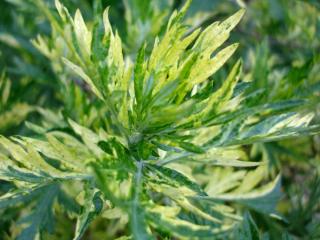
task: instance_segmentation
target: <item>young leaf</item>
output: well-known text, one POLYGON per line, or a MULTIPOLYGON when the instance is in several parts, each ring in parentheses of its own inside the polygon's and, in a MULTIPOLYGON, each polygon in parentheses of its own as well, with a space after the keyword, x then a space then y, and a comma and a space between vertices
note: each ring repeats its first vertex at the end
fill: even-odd
POLYGON ((84 71, 83 69, 70 61, 68 59, 64 58, 63 57, 63 62, 76 74, 84 80, 91 88, 94 93, 101 99, 103 99, 103 97, 100 91, 98 90, 93 81, 84 71))
POLYGON ((281 195, 281 178, 279 174, 273 182, 263 188, 259 190, 254 190, 248 193, 240 194, 225 194, 209 197, 204 196, 194 197, 207 201, 217 201, 217 200, 234 202, 242 204, 259 212, 267 214, 274 214, 276 205, 281 195))
POLYGON ((85 57, 90 58, 91 54, 91 50, 92 34, 87 28, 82 16, 80 10, 78 9, 75 14, 74 21, 74 25, 75 33, 80 49, 85 57))
POLYGON ((86 190, 85 195, 85 202, 83 207, 82 212, 78 218, 76 226, 75 235, 73 239, 76 240, 80 240, 91 222, 93 221, 95 217, 99 215, 103 208, 103 200, 100 191, 96 189, 92 189, 90 190, 86 190))

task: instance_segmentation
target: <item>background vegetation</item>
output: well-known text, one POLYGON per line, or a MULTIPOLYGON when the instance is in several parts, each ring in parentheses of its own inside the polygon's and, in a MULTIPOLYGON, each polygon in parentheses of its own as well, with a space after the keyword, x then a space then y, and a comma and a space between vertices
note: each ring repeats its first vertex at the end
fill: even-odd
MULTIPOLYGON (((140 141, 138 136, 131 134, 128 148, 132 156, 150 161, 144 176, 150 183, 139 196, 139 179, 134 174, 140 165, 133 166, 122 147, 121 123, 125 117, 121 115, 115 120, 111 113, 123 111, 115 102, 125 100, 117 85, 107 87, 93 78, 98 74, 124 79, 127 73, 120 60, 118 49, 117 34, 121 37, 124 60, 135 63, 134 76, 146 70, 139 60, 143 51, 146 58, 152 53, 156 36, 163 39, 167 31, 167 23, 175 8, 180 10, 185 1, 174 0, 152 1, 136 0, 110 1, 62 0, 73 18, 79 8, 89 29, 95 29, 91 56, 85 57, 86 46, 73 40, 78 37, 62 7, 58 13, 54 0, 6 0, 0 3, 0 126, 0 178, 0 239, 132 239, 263 239, 320 239, 320 142, 318 125, 320 118, 320 5, 318 1, 257 0, 245 1, 193 0, 182 22, 189 27, 183 34, 188 35, 200 26, 203 30, 216 21, 224 20, 242 8, 247 9, 243 19, 233 30, 227 43, 239 42, 238 50, 209 80, 196 97, 202 100, 218 89, 224 89, 223 95, 230 95, 228 99, 222 97, 215 103, 220 109, 210 110, 211 114, 223 117, 207 121, 217 121, 225 134, 212 139, 202 132, 197 132, 200 137, 190 140, 178 130, 164 134, 169 125, 163 128, 158 121, 178 122, 188 117, 181 112, 173 112, 177 119, 168 119, 155 113, 161 108, 150 109, 156 115, 148 123, 150 139, 140 141), (106 72, 94 72, 105 56, 112 54, 99 45, 99 28, 103 11, 109 5, 109 18, 113 30, 108 47, 114 51, 106 72), (21 169, 27 159, 43 158, 45 163, 37 163, 41 171, 34 166, 23 172, 13 172, 6 164, 9 155, 21 169), (114 150, 122 162, 94 162, 89 158, 97 158, 101 151, 108 154, 114 150), (207 139, 216 151, 210 153, 215 162, 197 165, 195 161, 206 161, 201 155, 207 139), (238 58, 243 59, 239 82, 233 87, 223 85, 236 72, 238 58), (176 155, 162 158, 158 155, 158 148, 170 153, 175 152, 184 161, 169 163, 176 155), (82 168, 93 168, 98 185, 87 180, 82 168), (82 80, 81 71, 73 65, 80 65, 95 82, 91 85, 82 80), (66 158, 67 165, 62 174, 53 169, 61 169, 57 159, 66 158), (198 187, 205 190, 212 199, 203 202, 198 187), (233 115, 222 116, 222 107, 231 109, 233 115), (236 223, 231 230, 225 231, 221 228, 230 225, 230 219, 236 223), (250 128, 245 133, 239 126, 245 122, 250 128), (188 195, 191 190, 198 193, 191 201, 188 195), (108 94, 112 95, 112 102, 102 101, 108 94), (160 181, 166 181, 174 190, 164 187, 160 181), (135 208, 135 195, 141 202, 141 206, 135 208), (245 96, 240 105, 236 102, 237 96, 245 96), (46 184, 49 177, 60 184, 46 184), (62 183, 66 178, 82 180, 62 183), (184 222, 210 228, 197 228, 184 222), (48 143, 58 148, 49 151, 48 143), (127 199, 132 206, 122 206, 127 199), (210 237, 204 232, 213 229, 210 237), (77 167, 74 159, 80 162, 77 167), (23 137, 7 138, 18 135, 23 137), (68 157, 72 163, 68 166, 68 157), (166 164, 166 170, 160 167, 166 164), (130 190, 130 184, 136 187, 130 190), (175 195, 182 195, 178 200, 175 195), (111 172, 107 169, 118 169, 111 172)), ((208 126, 207 133, 215 135, 217 129, 208 126)), ((134 92, 137 103, 145 101, 138 98, 139 92, 134 92)), ((164 94, 159 101, 164 101, 169 97, 164 94)), ((159 63, 165 56, 157 56, 159 63)), ((139 123, 139 116, 131 121, 139 123)), ((195 124, 191 130, 197 131, 195 124)))

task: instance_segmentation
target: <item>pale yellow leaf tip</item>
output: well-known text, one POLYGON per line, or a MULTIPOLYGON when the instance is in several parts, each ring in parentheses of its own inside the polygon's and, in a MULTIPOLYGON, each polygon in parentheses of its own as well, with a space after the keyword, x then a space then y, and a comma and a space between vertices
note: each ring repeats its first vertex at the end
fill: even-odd
POLYGON ((187 11, 190 6, 192 2, 192 0, 187 0, 181 9, 180 12, 184 12, 183 13, 187 11))
POLYGON ((66 19, 66 17, 63 9, 64 7, 59 0, 55 0, 55 6, 59 14, 59 15, 64 22, 66 19))
POLYGON ((225 23, 227 23, 231 26, 229 28, 230 30, 234 28, 241 20, 245 14, 246 10, 246 9, 243 8, 239 10, 234 14, 227 19, 226 18, 225 23))
POLYGON ((104 10, 103 15, 103 20, 105 31, 106 33, 111 32, 112 32, 112 30, 109 19, 109 8, 111 7, 108 7, 104 10))
POLYGON ((241 19, 246 12, 246 8, 241 8, 238 12, 241 17, 240 17, 241 19))
POLYGON ((246 10, 247 9, 243 8, 239 10, 235 13, 234 17, 235 15, 235 19, 237 19, 237 23, 241 21, 246 12, 246 10))

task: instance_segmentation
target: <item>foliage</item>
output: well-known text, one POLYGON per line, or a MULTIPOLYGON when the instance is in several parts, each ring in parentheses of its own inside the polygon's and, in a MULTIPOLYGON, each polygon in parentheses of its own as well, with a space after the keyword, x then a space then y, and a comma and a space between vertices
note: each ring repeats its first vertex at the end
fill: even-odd
POLYGON ((0 51, 8 60, 0 62, 3 72, 0 81, 0 189, 0 239, 239 239, 272 239, 319 238, 319 220, 316 214, 319 210, 319 140, 316 135, 320 130, 318 111, 319 93, 319 54, 312 49, 319 48, 319 6, 315 3, 289 3, 285 1, 254 1, 247 5, 242 1, 237 2, 244 9, 216 1, 204 1, 207 8, 202 9, 197 0, 184 2, 177 11, 178 1, 144 1, 138 0, 110 1, 110 8, 97 1, 76 1, 8 0, 0 4, 13 10, 11 14, 1 16, 0 51), (213 7, 226 15, 213 22, 213 7), (303 45, 306 40, 312 47, 293 52, 292 48, 303 45), (309 184, 308 190, 303 191, 296 187, 304 180, 309 184), (311 14, 298 21, 295 16, 303 13, 305 7, 311 14), (234 59, 239 45, 233 39, 241 41, 239 53, 244 59, 234 59), (246 41, 246 34, 255 35, 254 40, 246 41), (272 31, 276 31, 271 38, 263 38, 272 31), (35 16, 34 21, 27 18, 30 14, 35 16), (290 168, 295 169, 299 174, 292 174, 290 168), (301 173, 303 180, 295 179, 301 173), (294 38, 304 32, 302 38, 294 38))

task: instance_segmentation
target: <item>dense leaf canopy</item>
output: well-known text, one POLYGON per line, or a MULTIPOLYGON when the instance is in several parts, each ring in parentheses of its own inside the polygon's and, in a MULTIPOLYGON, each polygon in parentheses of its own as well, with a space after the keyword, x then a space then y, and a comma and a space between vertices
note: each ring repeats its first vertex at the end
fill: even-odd
POLYGON ((290 4, 269 0, 269 5, 256 1, 247 5, 239 0, 237 7, 227 8, 227 14, 216 21, 212 14, 218 1, 204 1, 205 9, 197 1, 148 1, 138 0, 110 1, 108 8, 98 1, 75 1, 8 0, 0 6, 10 4, 13 16, 1 16, 0 41, 0 52, 8 60, 0 63, 3 69, 0 81, 0 212, 0 239, 138 239, 281 239, 293 239, 306 236, 313 240, 320 236, 320 224, 316 213, 319 209, 319 138, 313 136, 320 132, 319 117, 319 83, 320 57, 310 49, 319 49, 319 7, 317 2, 290 4), (307 194, 287 184, 291 163, 298 169, 308 169, 310 176, 302 179, 311 184, 307 194), (245 38, 255 33, 257 42, 262 34, 268 34, 269 28, 277 29, 272 38, 259 42, 256 46, 245 38), (287 43, 300 44, 309 41, 311 48, 302 48, 295 54, 286 50, 287 43), (284 36, 276 22, 287 21, 289 34, 284 36), (293 16, 301 14, 305 7, 311 14, 298 20, 293 16), (269 6, 271 13, 261 13, 260 20, 256 8, 266 12, 269 6), (280 48, 278 56, 272 46, 280 48), (299 230, 295 228, 301 224, 307 226, 299 230), (250 32, 250 27, 262 32, 250 32), (292 42, 302 32, 303 36, 292 42), (313 165, 309 164, 309 159, 314 159, 313 165), (294 9, 289 11, 286 4, 294 9), (256 23, 260 28, 251 26, 256 23), (17 34, 23 28, 22 35, 17 34))

